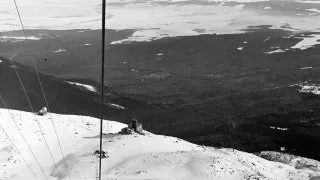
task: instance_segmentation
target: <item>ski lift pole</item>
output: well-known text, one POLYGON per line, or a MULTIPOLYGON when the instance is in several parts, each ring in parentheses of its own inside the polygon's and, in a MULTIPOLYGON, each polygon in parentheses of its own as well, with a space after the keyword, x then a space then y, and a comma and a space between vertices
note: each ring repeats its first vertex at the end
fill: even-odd
POLYGON ((101 174, 102 166, 101 168, 102 162, 101 164, 102 158, 102 138, 103 132, 102 134, 103 128, 103 113, 104 95, 104 74, 105 56, 105 20, 106 4, 106 0, 102 0, 102 47, 101 72, 101 93, 100 112, 100 148, 99 167, 99 180, 101 180, 101 174))

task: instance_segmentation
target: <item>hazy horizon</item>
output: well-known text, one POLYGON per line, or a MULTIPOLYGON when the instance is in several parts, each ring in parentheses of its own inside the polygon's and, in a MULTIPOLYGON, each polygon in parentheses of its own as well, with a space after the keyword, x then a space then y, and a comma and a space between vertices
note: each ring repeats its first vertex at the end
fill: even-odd
MULTIPOLYGON (((139 41, 150 40, 155 38, 205 34, 226 34, 239 33, 249 26, 269 25, 273 28, 278 28, 293 31, 318 31, 318 26, 315 22, 320 21, 320 4, 316 1, 281 1, 275 0, 271 1, 257 0, 223 0, 201 1, 188 0, 182 1, 177 0, 165 1, 153 1, 127 0, 122 2, 114 1, 107 1, 107 18, 106 25, 108 29, 122 30, 123 29, 135 29, 136 31, 130 39, 139 41)), ((61 0, 55 1, 45 1, 35 0, 26 2, 19 0, 17 1, 26 29, 57 29, 61 30, 70 29, 100 29, 101 25, 100 8, 101 4, 100 0, 87 1, 81 0, 73 0, 66 3, 61 0)), ((0 6, 5 10, 0 11, 0 19, 1 31, 20 30, 18 18, 12 1, 7 0, 0 2, 0 6)))

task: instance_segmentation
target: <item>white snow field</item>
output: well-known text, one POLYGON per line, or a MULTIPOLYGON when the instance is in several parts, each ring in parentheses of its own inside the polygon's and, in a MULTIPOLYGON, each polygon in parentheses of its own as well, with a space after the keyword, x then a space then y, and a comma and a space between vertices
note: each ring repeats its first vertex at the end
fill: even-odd
POLYGON ((320 34, 314 34, 312 35, 311 35, 307 37, 302 37, 302 41, 301 41, 292 47, 290 48, 293 49, 297 49, 304 50, 315 46, 316 45, 320 44, 320 34))
MULTIPOLYGON (((231 149, 218 149, 210 147, 199 146, 174 137, 151 134, 147 132, 144 136, 139 134, 125 135, 116 134, 127 125, 120 123, 106 120, 103 129, 104 136, 103 141, 103 148, 109 157, 102 160, 102 179, 133 180, 149 179, 154 180, 198 180, 202 179, 213 180, 223 180, 232 179, 236 180, 247 179, 276 179, 280 180, 293 179, 310 179, 320 176, 320 165, 313 169, 303 168, 296 169, 292 166, 278 162, 268 161, 255 155, 231 149)), ((50 115, 42 116, 36 116, 32 113, 13 110, 0 109, 0 124, 12 140, 39 180, 46 179, 35 161, 10 117, 10 113, 25 137, 49 180, 68 179, 68 171, 72 180, 81 180, 96 179, 98 172, 98 158, 93 154, 99 147, 99 119, 83 116, 52 114, 52 119, 55 124, 67 165, 67 170, 58 147, 57 140, 51 124, 50 115), (35 117, 40 123, 58 168, 56 169, 51 159, 38 128, 35 117)), ((0 180, 29 180, 36 179, 29 170, 17 151, 0 127, 0 180)))

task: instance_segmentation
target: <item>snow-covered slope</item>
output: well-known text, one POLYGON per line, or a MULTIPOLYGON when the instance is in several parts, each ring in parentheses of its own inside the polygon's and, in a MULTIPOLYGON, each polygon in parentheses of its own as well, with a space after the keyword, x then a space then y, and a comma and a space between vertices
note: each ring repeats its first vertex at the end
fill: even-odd
MULTIPOLYGON (((188 179, 192 180, 201 179, 295 179, 310 179, 320 175, 319 168, 305 169, 296 169, 292 166, 263 159, 255 155, 231 149, 218 149, 210 147, 199 146, 174 137, 170 137, 148 133, 144 135, 135 134, 131 135, 121 135, 116 133, 127 125, 112 121, 105 121, 104 130, 103 148, 107 153, 109 157, 102 160, 102 170, 103 179, 133 179, 137 180, 146 179, 188 179)), ((99 149, 99 119, 82 116, 52 114, 52 119, 55 123, 66 160, 71 179, 83 180, 90 179, 95 179, 98 174, 98 158, 94 156, 94 151, 99 149)), ((53 129, 50 116, 36 116, 28 112, 10 110, 11 114, 27 140, 40 163, 48 179, 68 179, 68 172, 65 167, 53 129), (58 168, 56 169, 39 131, 36 120, 40 123, 58 168), (63 177, 59 178, 59 173, 63 177)), ((0 179, 30 180, 35 178, 5 135, 0 127, 0 179)), ((23 140, 6 109, 0 109, 0 123, 39 179, 46 179, 23 140)))

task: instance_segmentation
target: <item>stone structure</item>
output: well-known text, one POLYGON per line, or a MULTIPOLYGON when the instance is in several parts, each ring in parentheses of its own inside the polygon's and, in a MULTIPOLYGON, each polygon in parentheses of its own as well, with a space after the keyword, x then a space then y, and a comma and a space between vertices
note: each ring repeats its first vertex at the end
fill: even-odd
POLYGON ((128 127, 124 127, 126 128, 122 128, 120 132, 120 134, 133 134, 134 131, 128 127))
POLYGON ((125 128, 121 129, 120 135, 121 134, 133 134, 134 132, 140 134, 144 134, 143 132, 143 128, 141 123, 138 122, 138 120, 134 119, 133 118, 129 126, 125 128))
POLYGON ((141 134, 143 133, 142 124, 137 121, 139 120, 133 119, 132 120, 132 121, 129 127, 130 128, 135 132, 141 134))

